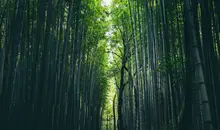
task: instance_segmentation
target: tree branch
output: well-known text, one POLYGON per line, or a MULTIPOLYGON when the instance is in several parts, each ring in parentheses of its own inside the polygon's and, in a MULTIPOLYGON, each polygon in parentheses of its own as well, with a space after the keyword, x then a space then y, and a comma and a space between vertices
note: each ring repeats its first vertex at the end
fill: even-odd
POLYGON ((119 90, 120 88, 117 82, 116 76, 114 76, 115 80, 115 81, 116 86, 119 90))

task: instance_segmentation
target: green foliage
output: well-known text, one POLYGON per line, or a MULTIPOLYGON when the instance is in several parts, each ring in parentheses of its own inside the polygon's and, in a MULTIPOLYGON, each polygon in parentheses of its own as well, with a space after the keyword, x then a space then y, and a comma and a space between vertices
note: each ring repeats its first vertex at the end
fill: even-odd
POLYGON ((155 71, 160 72, 167 73, 169 69, 170 70, 171 70, 175 68, 176 67, 180 70, 182 66, 182 60, 185 64, 185 60, 181 57, 172 53, 171 52, 168 56, 164 56, 162 59, 157 62, 157 67, 155 71))

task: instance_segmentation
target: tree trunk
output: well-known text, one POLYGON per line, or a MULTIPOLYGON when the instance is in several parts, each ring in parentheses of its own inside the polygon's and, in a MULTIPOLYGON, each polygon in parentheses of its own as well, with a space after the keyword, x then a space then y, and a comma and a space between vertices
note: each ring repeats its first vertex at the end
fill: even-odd
POLYGON ((114 125, 114 130, 116 130, 116 120, 115 109, 115 105, 116 95, 115 93, 113 100, 113 106, 112 107, 113 111, 114 125))
POLYGON ((208 98, 206 89, 207 89, 205 84, 203 72, 202 65, 199 53, 196 37, 195 27, 193 21, 193 16, 191 10, 190 4, 190 0, 184 0, 184 3, 186 7, 186 22, 190 25, 188 26, 192 28, 190 28, 192 32, 191 40, 192 46, 191 44, 192 58, 195 69, 194 71, 194 75, 195 77, 194 82, 197 86, 198 88, 196 92, 198 94, 196 95, 201 94, 201 99, 199 99, 202 106, 203 119, 204 129, 207 130, 213 130, 213 126, 212 123, 210 107, 208 98))

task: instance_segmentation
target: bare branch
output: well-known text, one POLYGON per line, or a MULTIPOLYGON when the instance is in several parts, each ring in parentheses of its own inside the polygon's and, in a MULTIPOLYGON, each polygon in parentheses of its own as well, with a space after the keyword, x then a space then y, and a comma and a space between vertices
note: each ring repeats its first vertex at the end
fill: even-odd
POLYGON ((107 53, 111 53, 117 56, 122 59, 122 57, 115 52, 111 51, 107 51, 107 53))
POLYGON ((115 81, 116 86, 119 90, 120 88, 117 82, 116 76, 114 76, 115 80, 115 81))
POLYGON ((122 57, 116 53, 114 52, 110 52, 116 55, 117 56, 122 59, 122 57))

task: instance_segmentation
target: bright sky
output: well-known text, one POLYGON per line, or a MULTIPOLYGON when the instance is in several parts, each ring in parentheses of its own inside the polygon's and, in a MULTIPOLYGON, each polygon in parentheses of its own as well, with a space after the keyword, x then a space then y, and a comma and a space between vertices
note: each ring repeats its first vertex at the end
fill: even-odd
POLYGON ((102 5, 105 6, 109 6, 111 4, 112 0, 102 0, 102 5))
MULTIPOLYGON (((102 0, 101 5, 104 6, 110 6, 112 2, 112 0, 102 0)), ((110 27, 109 30, 104 34, 108 37, 111 37, 113 31, 112 30, 110 26, 108 27, 110 27)), ((108 62, 110 66, 110 62, 113 61, 113 55, 110 51, 109 56, 108 62)), ((110 42, 108 40, 108 46, 110 46, 110 42)), ((109 20, 110 17, 106 18, 109 20)))

